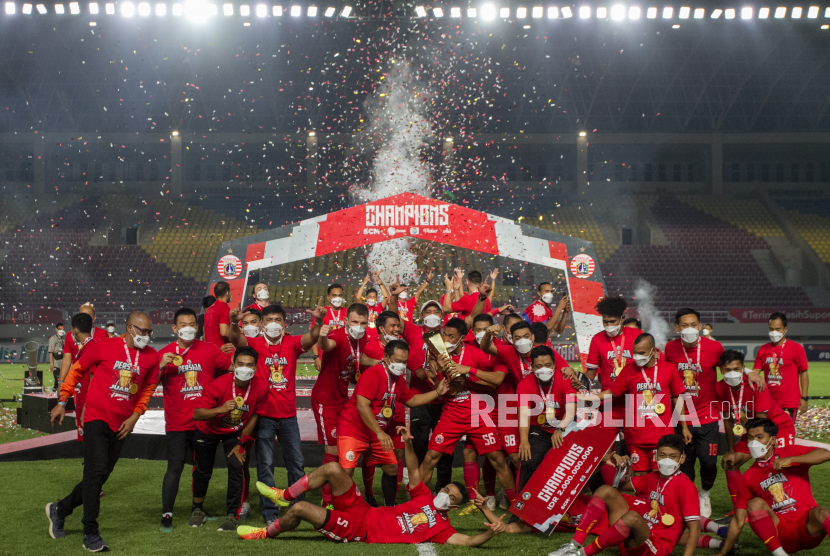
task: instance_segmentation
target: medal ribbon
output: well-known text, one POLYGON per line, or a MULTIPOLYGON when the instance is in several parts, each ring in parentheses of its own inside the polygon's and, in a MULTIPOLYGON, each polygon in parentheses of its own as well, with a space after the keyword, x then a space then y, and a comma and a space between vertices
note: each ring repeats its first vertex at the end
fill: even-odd
POLYGON ((786 340, 785 338, 781 346, 780 355, 776 354, 775 350, 773 350, 773 354, 775 358, 775 363, 776 367, 780 367, 781 366, 781 362, 783 362, 783 354, 784 348, 786 344, 786 340))
MULTIPOLYGON (((684 355, 690 367, 690 370, 694 371, 695 367, 695 362, 694 364, 686 351, 685 346, 681 343, 681 347, 683 350, 684 355)), ((697 350, 696 359, 697 357, 697 364, 702 372, 702 366, 700 365, 701 343, 701 339, 698 339, 697 350)))
POLYGON ((337 309, 337 315, 336 315, 331 307, 328 307, 327 310, 332 320, 337 320, 339 323, 342 319, 341 318, 342 311, 344 310, 342 307, 337 309))
POLYGON ((730 397, 731 399, 733 418, 737 425, 741 425, 740 416, 744 394, 744 386, 742 382, 741 386, 741 390, 737 407, 736 408, 735 400, 732 388, 729 388, 730 397))
POLYGON ((127 361, 130 365, 132 369, 139 369, 139 361, 140 351, 136 349, 136 353, 135 362, 132 361, 127 344, 125 338, 124 342, 125 352, 127 357, 127 361))
MULTIPOLYGON (((76 351, 75 360, 77 361, 80 356, 81 350, 94 338, 90 334, 78 348, 76 351)), ((93 327, 93 331, 94 333, 94 329, 93 327)), ((129 355, 128 353, 128 357, 129 359, 129 355)), ((73 341, 74 343, 74 338, 73 341)))
POLYGON ((622 349, 624 345, 624 341, 625 327, 622 327, 620 332, 618 336, 621 340, 618 346, 612 337, 610 340, 614 351, 615 362, 618 368, 622 368, 623 364, 623 358, 622 349))
POLYGON ((392 408, 394 403, 394 395, 397 383, 397 376, 393 384, 392 379, 392 374, 384 364, 385 369, 387 373, 387 389, 389 393, 389 397, 387 400, 391 399, 393 404, 385 403, 383 407, 388 407, 392 408))
MULTIPOLYGON (((249 388, 247 388, 243 398, 243 402, 240 407, 236 408, 239 409, 246 404, 245 403, 247 400, 249 395, 252 388, 251 389, 250 383, 248 387, 249 388)), ((232 383, 232 395, 234 399, 235 400, 237 396, 236 393, 235 379, 231 381, 232 383)))
POLYGON ((184 357, 193 346, 195 343, 188 347, 184 352, 180 354, 179 351, 179 345, 177 341, 175 344, 176 354, 182 356, 180 357, 184 357))
POLYGON ((659 503, 659 499, 666 488, 673 478, 678 474, 679 470, 678 470, 670 477, 668 479, 664 484, 662 488, 660 488, 659 484, 660 478, 658 477, 656 492, 658 500, 658 504, 659 503))

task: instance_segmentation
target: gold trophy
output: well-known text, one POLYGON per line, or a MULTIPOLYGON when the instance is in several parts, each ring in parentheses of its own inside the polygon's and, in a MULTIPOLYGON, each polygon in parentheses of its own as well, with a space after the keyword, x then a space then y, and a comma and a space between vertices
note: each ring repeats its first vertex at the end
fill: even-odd
POLYGON ((411 525, 416 526, 423 524, 427 524, 428 520, 425 514, 423 512, 415 514, 410 517, 410 521, 411 525))
POLYGON ((659 504, 657 500, 651 500, 651 510, 648 515, 652 518, 656 519, 659 514, 660 510, 659 509, 659 504))
POLYGON ((132 376, 132 372, 129 370, 121 370, 119 374, 119 386, 126 389, 130 387, 132 376))
POLYGON ((197 371, 187 371, 184 373, 187 387, 194 387, 198 385, 197 378, 197 371))
POLYGON ((787 497, 783 487, 783 483, 775 483, 770 485, 767 489, 773 497, 775 503, 779 503, 784 501, 787 497))
POLYGON ((650 406, 653 400, 653 394, 651 390, 647 389, 642 392, 643 397, 643 401, 646 406, 650 406))
POLYGON ((769 365, 769 371, 771 376, 775 377, 779 377, 779 366, 777 362, 771 362, 769 365))

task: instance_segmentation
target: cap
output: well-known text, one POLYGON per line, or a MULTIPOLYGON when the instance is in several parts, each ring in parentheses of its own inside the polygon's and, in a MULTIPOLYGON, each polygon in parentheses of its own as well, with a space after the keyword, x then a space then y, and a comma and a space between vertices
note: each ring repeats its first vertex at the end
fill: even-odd
POLYGON ((429 305, 434 305, 443 313, 442 305, 435 300, 429 300, 422 305, 420 310, 421 314, 429 305))

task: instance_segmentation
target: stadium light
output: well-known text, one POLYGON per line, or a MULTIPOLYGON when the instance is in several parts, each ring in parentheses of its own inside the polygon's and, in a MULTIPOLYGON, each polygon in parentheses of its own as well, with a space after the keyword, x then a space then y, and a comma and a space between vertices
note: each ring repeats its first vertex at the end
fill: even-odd
POLYGON ((232 16, 234 12, 234 6, 233 4, 225 3, 227 4, 223 4, 223 15, 228 16, 232 16))
POLYGON ((416 11, 416 15, 421 18, 426 17, 426 11, 424 7, 422 6, 416 6, 415 11, 416 11))
POLYGON ((501 7, 499 11, 499 15, 501 18, 505 18, 505 19, 510 17, 510 8, 508 7, 501 7))
POLYGON ((491 4, 484 4, 481 9, 481 15, 484 20, 491 20, 495 18, 496 13, 495 6, 491 4))
POLYGON ((830 25, 824 24, 826 25, 822 25, 821 28, 822 30, 826 30, 830 29, 830 25))
POLYGON ((282 17, 284 12, 282 6, 278 5, 276 5, 272 7, 272 15, 275 17, 282 17))
POLYGON ((735 17, 735 9, 731 8, 725 10, 725 19, 734 19, 735 17))
POLYGON ((299 17, 301 14, 301 7, 296 5, 291 7, 290 11, 290 15, 294 17, 299 17))
POLYGON ((173 131, 172 134, 173 137, 177 137, 179 134, 179 132, 177 131, 173 131))
POLYGON ((750 7, 743 7, 741 10, 741 18, 744 19, 752 19, 753 15, 753 9, 750 7))
POLYGON ((182 16, 183 14, 183 5, 180 3, 173 3, 171 11, 172 15, 177 16, 182 16))
POLYGON ((611 18, 614 20, 622 20, 625 16, 625 7, 621 5, 614 5, 611 9, 611 18))
POLYGON ((63 4, 56 4, 54 8, 55 9, 55 13, 58 14, 62 15, 65 13, 65 9, 63 4))
POLYGON ((76 15, 80 14, 79 2, 70 2, 69 4, 70 12, 72 15, 76 15))
POLYGON ((241 5, 240 8, 240 15, 244 17, 248 17, 250 14, 250 7, 247 5, 241 5))
POLYGON ((579 9, 578 13, 580 18, 585 19, 590 18, 591 14, 591 8, 588 6, 580 6, 579 9))
POLYGON ((778 19, 784 18, 786 16, 786 12, 787 8, 785 7, 777 7, 774 13, 774 17, 778 19))
POLYGON ((184 8, 184 13, 189 20, 196 22, 201 22, 207 19, 208 15, 215 15, 216 5, 214 4, 208 4, 206 0, 185 0, 183 8, 184 8))
POLYGON ((308 135, 312 137, 316 136, 316 132, 314 131, 309 131, 308 135))
POLYGON ((810 8, 809 6, 807 17, 811 19, 814 19, 818 17, 819 7, 817 6, 811 6, 810 8))
POLYGON ((690 14, 690 7, 681 7, 678 14, 680 19, 688 19, 690 14))
POLYGON ((770 9, 768 8, 760 8, 759 11, 758 15, 759 19, 767 19, 769 16, 770 9))
POLYGON ((629 9, 629 19, 633 20, 637 20, 640 18, 641 14, 640 8, 636 6, 631 6, 629 9))
POLYGON ((92 2, 88 4, 89 13, 93 15, 97 15, 99 12, 99 7, 97 3, 93 2, 92 2))
POLYGON ((460 18, 461 16, 461 8, 457 7, 452 7, 450 10, 450 16, 453 18, 460 18))
POLYGON ((437 7, 433 9, 433 13, 435 18, 442 18, 444 14, 443 9, 439 7, 437 7))
POLYGON ((825 9, 824 16, 826 18, 830 18, 830 7, 828 7, 825 9))
POLYGON ((8 15, 12 15, 16 12, 16 7, 14 2, 6 2, 5 5, 5 13, 8 15))
POLYGON ((716 9, 712 12, 711 17, 713 19, 718 19, 722 15, 723 11, 722 9, 716 9))
POLYGON ((516 15, 517 19, 525 19, 527 16, 527 9, 524 7, 519 7, 521 8, 517 8, 516 15))
POLYGON ((307 11, 307 15, 311 17, 315 17, 317 14, 318 8, 315 6, 310 6, 307 11))
POLYGON ((46 14, 47 12, 46 7, 42 4, 38 4, 37 6, 36 4, 36 8, 39 14, 46 14))
POLYGON ((561 10, 562 17, 566 19, 570 18, 573 16, 573 12, 569 6, 563 6, 561 10))
POLYGON ((475 8, 468 8, 467 11, 467 17, 469 17, 473 18, 477 17, 477 9, 475 8))
POLYGON ((255 12, 257 17, 266 17, 267 15, 267 6, 263 4, 258 4, 255 8, 255 12))
POLYGON ((328 7, 324 13, 325 17, 327 17, 332 18, 336 11, 337 10, 333 7, 328 7))
POLYGON ((557 19, 559 16, 559 11, 558 7, 549 7, 547 11, 547 17, 550 19, 557 19))
POLYGON ((607 8, 603 7, 599 7, 598 9, 597 7, 597 18, 600 19, 606 19, 607 17, 607 8))
POLYGON ((121 7, 121 12, 123 16, 128 17, 132 17, 135 12, 135 8, 133 2, 124 2, 121 7))
POLYGON ((352 11, 352 7, 350 6, 345 6, 342 11, 340 15, 342 16, 340 17, 349 17, 352 11))
POLYGON ((673 8, 671 7, 664 7, 663 10, 662 15, 663 19, 671 19, 673 16, 673 8))
POLYGON ((105 3, 105 13, 108 15, 114 15, 115 13, 115 4, 113 3, 105 3))
POLYGON ((149 16, 151 12, 151 9, 149 3, 145 2, 141 2, 138 6, 138 14, 141 16, 149 16))
POLYGON ((542 18, 543 14, 543 8, 540 6, 536 6, 532 8, 532 17, 536 19, 541 18, 542 18))
POLYGON ((156 5, 155 12, 156 16, 161 17, 162 17, 166 16, 167 12, 167 8, 166 4, 160 3, 156 5))
POLYGON ((24 3, 22 9, 22 13, 27 15, 32 13, 32 5, 27 3, 24 3))
POLYGON ((801 18, 802 12, 802 8, 800 7, 794 7, 791 12, 791 17, 795 19, 800 18, 801 18))
POLYGON ((705 10, 702 8, 696 8, 693 13, 693 17, 696 19, 700 19, 704 18, 705 14, 705 10))
POLYGON ((647 10, 647 18, 650 19, 655 19, 657 16, 657 8, 655 7, 649 7, 647 10))
POLYGON ((587 136, 587 132, 583 131, 580 131, 578 135, 581 137, 585 137, 587 136))

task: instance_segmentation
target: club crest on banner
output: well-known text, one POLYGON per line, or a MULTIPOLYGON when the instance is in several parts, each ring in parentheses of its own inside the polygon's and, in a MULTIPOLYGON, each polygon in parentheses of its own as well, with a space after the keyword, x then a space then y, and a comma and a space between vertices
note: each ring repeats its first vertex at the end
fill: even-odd
POLYGON ((242 263, 240 259, 233 255, 225 255, 218 261, 217 269, 220 276, 224 279, 234 279, 241 275, 242 269, 242 263))
POLYGON ((577 254, 571 261, 570 268, 573 275, 577 278, 587 278, 591 276, 595 269, 595 264, 593 258, 586 254, 577 254))

